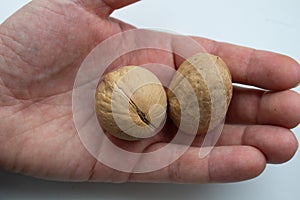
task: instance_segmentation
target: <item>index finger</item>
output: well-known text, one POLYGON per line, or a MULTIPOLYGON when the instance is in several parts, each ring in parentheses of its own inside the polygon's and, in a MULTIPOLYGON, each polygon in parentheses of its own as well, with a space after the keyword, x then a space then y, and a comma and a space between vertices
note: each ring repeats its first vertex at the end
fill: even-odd
POLYGON ((300 65, 293 59, 287 56, 271 52, 263 51, 239 46, 215 41, 203 38, 197 37, 192 37, 199 43, 210 53, 221 57, 228 66, 230 70, 233 80, 233 82, 243 84, 250 85, 270 90, 284 90, 292 88, 296 86, 300 83, 300 65))

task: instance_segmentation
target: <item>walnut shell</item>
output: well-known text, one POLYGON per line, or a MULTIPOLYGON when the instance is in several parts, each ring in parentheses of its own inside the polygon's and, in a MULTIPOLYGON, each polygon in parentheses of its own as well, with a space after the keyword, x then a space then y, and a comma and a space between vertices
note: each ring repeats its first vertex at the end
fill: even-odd
POLYGON ((153 73, 146 69, 135 66, 126 66, 120 68, 105 75, 102 79, 97 88, 95 96, 95 109, 100 126, 114 136, 118 138, 131 141, 153 136, 164 122, 166 117, 167 103, 167 98, 166 93, 160 81, 153 73))
POLYGON ((169 115, 175 125, 183 131, 187 133, 193 132, 193 127, 196 123, 193 123, 193 116, 199 116, 198 121, 198 127, 195 132, 198 134, 202 134, 212 129, 222 122, 225 116, 232 97, 232 82, 231 75, 226 65, 220 57, 204 53, 200 53, 188 59, 180 65, 171 82, 167 93, 169 105, 169 115), (188 117, 181 119, 181 109, 185 109, 188 117), (191 98, 194 94, 197 98, 191 98), (181 101, 177 100, 180 96, 181 101), (199 105, 199 109, 195 107, 199 105), (188 89, 189 87, 193 89, 188 89))

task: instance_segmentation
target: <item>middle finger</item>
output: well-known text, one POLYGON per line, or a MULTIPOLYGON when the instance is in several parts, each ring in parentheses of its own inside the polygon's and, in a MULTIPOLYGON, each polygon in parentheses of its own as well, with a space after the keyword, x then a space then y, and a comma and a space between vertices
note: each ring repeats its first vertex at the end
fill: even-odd
POLYGON ((300 120, 300 95, 295 92, 291 91, 269 92, 264 91, 238 87, 234 87, 233 96, 226 118, 226 122, 232 124, 268 124, 282 126, 288 128, 293 128, 299 124, 300 120))

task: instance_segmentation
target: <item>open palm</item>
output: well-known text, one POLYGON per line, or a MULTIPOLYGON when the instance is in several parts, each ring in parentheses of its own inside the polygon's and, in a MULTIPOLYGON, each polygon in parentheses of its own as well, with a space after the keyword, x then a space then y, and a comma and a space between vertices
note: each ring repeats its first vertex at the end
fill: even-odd
MULTIPOLYGON (((74 125, 72 111, 72 91, 77 71, 82 62, 91 50, 102 41, 117 33, 135 28, 129 25, 109 17, 112 11, 134 2, 134 0, 115 1, 107 0, 68 0, 60 1, 36 0, 29 4, 1 25, 0 32, 0 167, 9 170, 47 179, 62 180, 85 181, 89 180, 114 182, 135 181, 162 182, 223 182, 245 180, 259 175, 267 163, 281 163, 291 159, 297 148, 297 141, 289 129, 297 126, 300 121, 300 95, 288 90, 300 82, 300 67, 295 61, 285 56, 216 42, 202 38, 194 38, 211 53, 222 57, 229 66, 234 82, 256 86, 273 92, 235 87, 233 98, 222 135, 217 145, 206 159, 198 160, 198 147, 202 138, 197 138, 193 146, 179 159, 171 165, 158 171, 141 174, 131 174, 117 171, 98 162, 82 145, 74 125)), ((114 65, 139 64, 155 62, 174 65, 174 57, 168 53, 148 50, 123 57, 114 65)), ((129 143, 111 138, 125 148, 140 152, 160 147, 170 139, 161 134, 151 139, 139 142, 129 143)), ((162 131, 173 132, 174 128, 171 123, 162 131)))

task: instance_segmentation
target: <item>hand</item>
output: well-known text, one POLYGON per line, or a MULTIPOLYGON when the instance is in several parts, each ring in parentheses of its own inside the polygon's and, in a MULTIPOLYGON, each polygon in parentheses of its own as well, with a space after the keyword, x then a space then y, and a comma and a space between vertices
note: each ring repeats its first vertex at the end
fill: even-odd
MULTIPOLYGON (((82 145, 74 126, 71 104, 72 89, 77 70, 88 53, 100 42, 117 33, 134 28, 134 27, 109 17, 112 11, 134 2, 135 0, 113 1, 77 0, 52 1, 48 0, 34 0, 0 26, 0 167, 8 170, 46 179, 78 181, 100 181, 119 182, 132 181, 155 182, 229 182, 249 179, 257 176, 264 170, 266 163, 282 163, 288 161, 294 154, 297 148, 297 142, 293 134, 289 129, 298 125, 300 121, 300 95, 289 90, 300 82, 300 68, 298 63, 286 56, 217 42, 202 38, 194 38, 211 53, 222 57, 229 66, 234 82, 256 86, 273 92, 265 92, 260 90, 235 87, 233 99, 227 115, 225 127, 216 147, 205 159, 199 160, 198 154, 201 137, 196 138, 193 146, 178 160, 166 168, 153 172, 141 174, 132 174, 120 172, 109 168, 93 158, 82 145)), ((163 62, 172 66, 174 62, 172 55, 163 55, 159 52, 149 50, 149 52, 137 52, 135 56, 130 56, 120 60, 120 64, 156 62, 163 62)), ((161 135, 145 141, 130 143, 113 139, 125 148, 140 152, 164 145, 169 139, 161 135)), ((175 130, 171 123, 163 130, 167 133, 175 130)))

